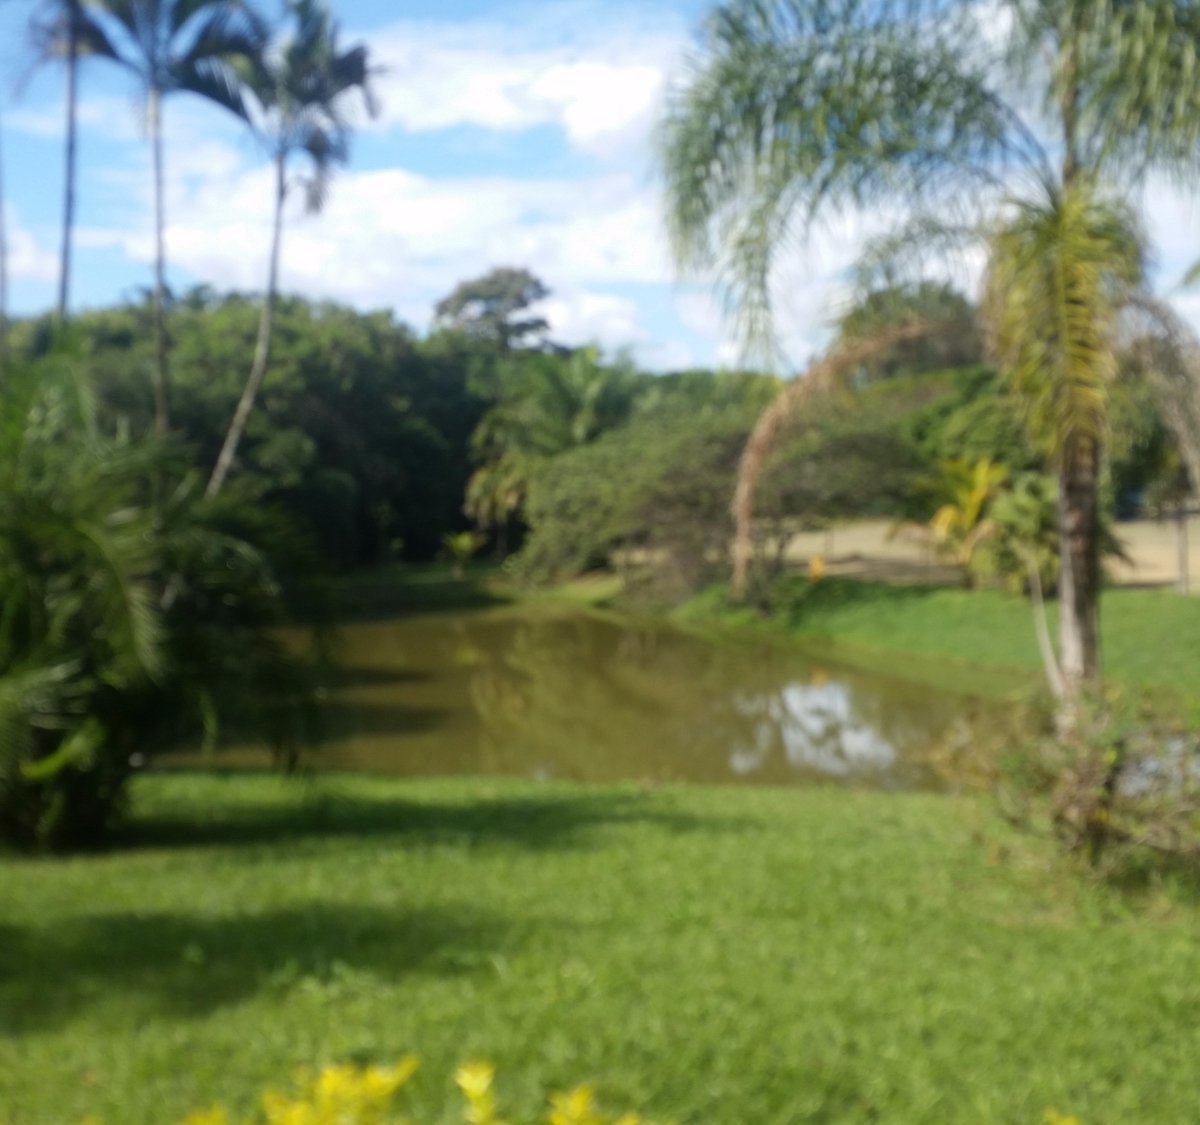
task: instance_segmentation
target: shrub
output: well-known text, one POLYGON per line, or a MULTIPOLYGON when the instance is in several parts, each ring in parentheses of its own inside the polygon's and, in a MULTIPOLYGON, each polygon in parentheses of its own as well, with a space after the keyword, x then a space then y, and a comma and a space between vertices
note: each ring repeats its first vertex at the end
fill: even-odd
POLYGON ((124 786, 136 762, 185 743, 215 742, 224 728, 262 734, 283 751, 296 746, 312 719, 312 661, 287 651, 276 632, 302 600, 315 605, 314 563, 301 542, 269 510, 240 502, 234 492, 211 502, 183 471, 179 456, 163 445, 100 432, 87 383, 61 358, 33 366, 7 369, 0 410, 0 838, 25 847, 58 848, 97 843, 120 811, 124 786))
POLYGON ((1083 700, 1068 717, 1059 704, 1048 701, 1018 708, 1004 729, 982 738, 977 732, 957 731, 931 753, 930 764, 954 784, 964 784, 993 793, 1002 816, 1018 829, 1054 839, 1066 852, 1080 856, 1093 866, 1112 872, 1123 869, 1164 870, 1179 866, 1200 875, 1200 736, 1183 728, 1171 729, 1136 714, 1126 714, 1111 701, 1083 700))
POLYGON ((1019 826, 1049 832, 1070 852, 1081 854, 1093 865, 1146 853, 1200 866, 1200 740, 1194 734, 1164 730, 1132 718, 1122 718, 1108 707, 1083 705, 1070 725, 1049 721, 1028 744, 1005 755, 1001 762, 998 792, 1008 819, 1019 826))

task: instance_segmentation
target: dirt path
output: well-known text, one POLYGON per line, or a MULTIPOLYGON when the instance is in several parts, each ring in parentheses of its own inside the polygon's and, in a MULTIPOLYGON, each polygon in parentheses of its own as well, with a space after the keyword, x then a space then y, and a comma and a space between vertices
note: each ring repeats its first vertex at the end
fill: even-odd
MULTIPOLYGON (((788 546, 788 559, 803 561, 818 553, 826 559, 828 573, 897 582, 933 582, 954 581, 958 572, 934 556, 923 544, 891 535, 893 524, 888 521, 864 521, 839 526, 829 531, 797 535, 788 546)), ((1112 562, 1111 570, 1118 585, 1159 587, 1174 586, 1178 578, 1176 526, 1173 521, 1138 520, 1117 524, 1117 532, 1131 563, 1112 562)), ((1200 595, 1200 516, 1189 520, 1190 583, 1192 595, 1200 595)))

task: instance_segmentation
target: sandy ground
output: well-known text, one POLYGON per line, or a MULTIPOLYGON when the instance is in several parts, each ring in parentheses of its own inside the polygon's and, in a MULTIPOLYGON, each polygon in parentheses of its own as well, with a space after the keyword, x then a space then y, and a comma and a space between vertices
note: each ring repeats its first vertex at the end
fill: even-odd
MULTIPOLYGON (((892 534, 893 523, 886 521, 863 521, 836 527, 828 531, 797 535, 788 546, 788 557, 801 562, 816 554, 824 556, 828 573, 903 582, 954 581, 957 571, 932 555, 924 544, 892 534)), ((1117 524, 1117 532, 1131 563, 1114 562, 1109 566, 1117 584, 1129 586, 1175 586, 1179 575, 1175 521, 1138 520, 1117 524)), ((1188 527, 1190 588, 1192 595, 1200 595, 1200 516, 1192 516, 1188 527)))

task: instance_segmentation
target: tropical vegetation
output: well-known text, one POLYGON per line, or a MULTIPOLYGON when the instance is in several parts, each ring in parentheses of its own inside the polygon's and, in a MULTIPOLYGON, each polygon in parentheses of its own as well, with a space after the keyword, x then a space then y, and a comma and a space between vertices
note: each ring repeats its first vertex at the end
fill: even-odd
MULTIPOLYGON (((245 119, 244 76, 263 52, 264 23, 254 10, 239 0, 106 0, 99 4, 68 0, 67 35, 75 37, 77 25, 82 25, 79 42, 71 38, 67 51, 72 77, 81 45, 85 54, 116 63, 132 77, 142 98, 152 154, 155 209, 155 249, 153 298, 155 353, 155 430, 161 438, 170 428, 170 404, 166 315, 165 191, 163 144, 165 98, 182 93, 194 94, 245 119)), ((68 257, 64 240, 64 268, 68 257)), ((65 288, 61 299, 65 315, 65 288)))
MULTIPOLYGON (((1131 215, 1114 193, 1156 164, 1180 168, 1194 158, 1198 82, 1192 16, 1167 3, 1113 8, 1082 0, 1001 6, 837 3, 814 8, 789 0, 728 0, 707 19, 698 62, 670 106, 662 138, 668 215, 680 263, 720 271, 752 340, 770 339, 773 263, 791 231, 802 232, 839 206, 899 202, 915 210, 906 228, 876 244, 866 274, 894 276, 909 251, 947 250, 965 238, 983 241, 989 257, 985 311, 998 363, 1024 402, 1032 435, 1060 480, 1061 679, 1071 698, 1099 679, 1099 501, 1118 310, 1142 279, 1142 250, 1131 215)), ((859 361, 874 361, 898 341, 885 331, 871 346, 857 343, 859 361)), ((842 376, 854 366, 827 360, 820 377, 842 376)), ((936 325, 909 320, 907 336, 927 335, 936 325)))
POLYGON ((1200 602, 1163 590, 1106 590, 1105 560, 1121 561, 1121 517, 1157 511, 1177 519, 1181 591, 1187 592, 1187 507, 1200 481, 1200 340, 1156 295, 1135 195, 1152 172, 1191 182, 1200 163, 1200 8, 1185 2, 718 0, 668 101, 658 140, 677 265, 721 284, 747 345, 741 368, 648 372, 626 356, 557 340, 550 285, 522 263, 483 263, 432 307, 429 328, 288 292, 282 245, 290 222, 321 208, 374 101, 380 64, 370 43, 348 43, 323 0, 287 0, 274 20, 246 0, 37 0, 28 54, 64 69, 63 229, 54 311, 9 319, 0 179, 0 1113, 23 1122, 381 1122, 400 1112, 415 1120, 543 1120, 559 1125, 599 1125, 613 1106, 680 1121, 1180 1121, 1193 1113, 1200 791, 1194 686, 1200 674, 1200 602), (186 92, 233 116, 270 165, 270 233, 260 294, 170 287, 165 232, 164 105, 186 92), (108 308, 71 308, 81 84, 102 64, 134 78, 155 169, 153 287, 108 308), (927 790, 748 786, 780 714, 801 700, 817 740, 841 740, 851 697, 827 671, 837 663, 973 696, 904 766, 927 790), (643 769, 642 732, 720 724, 648 683, 652 670, 684 677, 667 651, 682 629, 709 655, 734 644, 788 666, 779 688, 731 690, 723 708, 753 722, 745 749, 716 731, 726 787, 678 785, 643 769), (820 353, 793 379, 779 342, 778 266, 824 219, 854 211, 899 219, 866 247, 820 353), (622 785, 488 778, 402 780, 322 771, 353 740, 417 746, 418 771, 502 769, 504 737, 528 749, 540 732, 570 730, 574 764, 609 750, 622 785), (866 578, 834 541, 864 521, 923 537, 927 551, 866 578), (560 651, 504 617, 519 606, 574 638, 560 651), (342 648, 341 623, 390 656, 377 665, 342 648), (604 659, 590 664, 580 619, 603 632, 604 659), (475 741, 460 762, 441 732, 458 725, 475 741), (613 682, 629 705, 584 714, 613 682))
POLYGON ((0 396, 0 576, 4 607, 0 637, 0 835, 6 842, 48 849, 99 843, 120 811, 131 771, 166 750, 205 742, 214 746, 231 730, 262 736, 287 755, 305 740, 313 714, 313 678, 306 655, 289 653, 272 630, 318 611, 315 557, 268 509, 204 501, 195 478, 172 450, 104 427, 97 418, 91 389, 65 356, 35 364, 8 366, 0 396))

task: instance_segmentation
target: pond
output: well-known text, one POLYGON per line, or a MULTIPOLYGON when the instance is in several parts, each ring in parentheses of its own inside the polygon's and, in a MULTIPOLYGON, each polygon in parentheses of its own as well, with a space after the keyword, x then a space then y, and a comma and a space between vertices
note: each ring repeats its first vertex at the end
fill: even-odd
POLYGON ((338 643, 340 675, 330 700, 330 737, 318 758, 322 767, 408 775, 503 774, 545 779, 613 781, 785 784, 825 779, 888 787, 926 787, 933 779, 921 756, 956 724, 975 716, 981 705, 967 698, 890 678, 853 672, 779 646, 717 643, 658 624, 628 622, 580 609, 540 605, 434 613, 345 626, 338 643))

